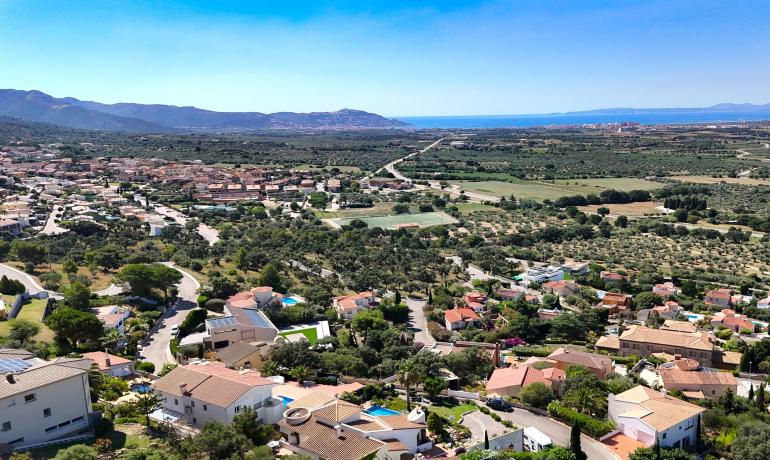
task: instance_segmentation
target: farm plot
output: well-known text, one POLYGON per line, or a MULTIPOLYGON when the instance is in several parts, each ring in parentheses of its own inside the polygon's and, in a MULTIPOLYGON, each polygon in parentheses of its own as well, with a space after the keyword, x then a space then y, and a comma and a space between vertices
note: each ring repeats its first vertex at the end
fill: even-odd
POLYGON ((599 195, 603 190, 612 189, 624 191, 637 190, 652 190, 663 187, 661 183, 634 178, 601 178, 597 179, 575 179, 551 181, 534 181, 514 179, 510 181, 449 181, 455 185, 459 185, 462 189, 472 192, 494 195, 499 197, 512 195, 518 199, 529 199, 539 201, 547 199, 554 200, 565 196, 594 194, 599 195))
POLYGON ((364 222, 371 228, 377 227, 387 229, 394 229, 403 226, 427 227, 439 225, 448 225, 458 223, 456 219, 443 212, 424 212, 426 213, 402 214, 383 216, 375 216, 367 217, 363 216, 352 218, 336 218, 327 220, 334 226, 338 227, 349 224, 354 220, 358 219, 364 222))

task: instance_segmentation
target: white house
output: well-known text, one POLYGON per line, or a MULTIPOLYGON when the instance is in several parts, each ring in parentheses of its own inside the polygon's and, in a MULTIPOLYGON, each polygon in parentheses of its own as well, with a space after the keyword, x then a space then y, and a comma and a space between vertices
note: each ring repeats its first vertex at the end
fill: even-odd
POLYGON ((335 297, 333 300, 333 305, 338 315, 342 319, 350 319, 362 310, 373 308, 376 304, 375 295, 373 291, 365 291, 357 294, 344 296, 335 297))
POLYGON ((91 406, 88 370, 91 364, 89 360, 61 358, 47 362, 21 353, 14 355, 5 350, 0 356, 0 370, 4 375, 0 383, 0 444, 7 444, 16 449, 76 434, 91 429, 91 406))
POLYGON ((618 428, 623 434, 650 446, 655 445, 656 439, 661 447, 686 448, 697 445, 697 433, 701 418, 701 413, 705 410, 701 407, 667 395, 665 390, 658 391, 642 386, 638 386, 617 395, 608 394, 608 417, 615 422, 618 428))
POLYGON ((525 427, 523 430, 523 444, 526 451, 536 452, 552 446, 552 439, 535 427, 525 427))
POLYGON ((263 423, 273 424, 281 420, 282 408, 282 401, 272 397, 272 389, 280 383, 273 380, 261 377, 259 373, 251 370, 238 371, 225 367, 224 363, 202 361, 178 367, 153 383, 153 390, 164 398, 161 413, 156 414, 156 418, 172 418, 198 427, 210 421, 230 423, 238 412, 247 407, 255 409, 263 423))
POLYGON ((549 266, 547 267, 536 267, 528 268, 521 276, 523 282, 530 283, 534 282, 537 283, 543 283, 549 281, 558 281, 564 279, 564 272, 561 267, 553 266, 549 266))
POLYGON ((131 314, 130 310, 122 308, 117 305, 109 305, 96 308, 95 312, 106 328, 113 328, 117 330, 122 334, 125 334, 125 323, 131 314))
POLYGON ((115 377, 128 377, 134 374, 134 361, 114 355, 104 352, 91 352, 87 353, 83 353, 83 357, 92 361, 98 368, 100 372, 115 377))

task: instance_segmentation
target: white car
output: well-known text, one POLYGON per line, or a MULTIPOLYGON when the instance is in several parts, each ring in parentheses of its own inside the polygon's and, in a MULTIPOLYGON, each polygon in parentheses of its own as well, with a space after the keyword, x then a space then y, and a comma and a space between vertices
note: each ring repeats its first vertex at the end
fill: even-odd
POLYGON ((173 336, 177 336, 179 331, 179 326, 176 324, 171 326, 170 333, 173 336))

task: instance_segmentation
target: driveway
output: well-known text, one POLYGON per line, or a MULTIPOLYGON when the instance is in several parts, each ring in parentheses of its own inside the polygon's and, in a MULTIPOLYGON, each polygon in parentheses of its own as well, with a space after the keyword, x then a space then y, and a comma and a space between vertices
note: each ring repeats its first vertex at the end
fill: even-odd
POLYGON ((423 309, 426 304, 426 300, 421 300, 409 297, 405 297, 404 302, 410 309, 410 317, 411 329, 415 334, 414 338, 415 342, 420 342, 426 345, 431 345, 436 342, 427 330, 427 321, 423 309))
MULTIPOLYGON (((169 207, 155 203, 150 203, 158 214, 172 218, 179 224, 184 226, 189 219, 190 218, 178 211, 169 207)), ((205 224, 200 223, 197 230, 200 236, 202 237, 212 245, 220 240, 218 230, 205 224)))
POLYGON ((506 427, 501 423, 496 421, 490 416, 479 411, 475 411, 463 416, 460 423, 471 431, 472 437, 471 444, 474 445, 484 441, 484 434, 487 433, 490 439, 503 434, 511 430, 506 427))
POLYGON ((156 368, 156 372, 160 370, 164 364, 176 362, 170 351, 169 345, 172 338, 170 332, 171 326, 182 323, 191 309, 197 305, 197 291, 200 285, 194 277, 169 262, 163 263, 177 269, 184 275, 178 286, 179 292, 178 301, 167 310, 159 324, 151 330, 147 339, 148 343, 141 352, 145 360, 153 363, 156 368))
POLYGON ((55 205, 50 213, 44 227, 40 232, 40 234, 47 235, 55 235, 64 233, 68 232, 68 230, 59 226, 56 222, 55 219, 56 214, 63 211, 63 207, 59 205, 55 205))
MULTIPOLYGON (((549 417, 541 416, 522 409, 516 408, 514 412, 508 413, 509 412, 494 411, 504 419, 511 421, 516 426, 521 428, 528 427, 535 427, 551 438, 555 445, 568 446, 570 439, 570 427, 549 417)), ((605 445, 582 433, 581 438, 581 447, 586 454, 588 459, 595 460, 618 460, 618 457, 605 445)))

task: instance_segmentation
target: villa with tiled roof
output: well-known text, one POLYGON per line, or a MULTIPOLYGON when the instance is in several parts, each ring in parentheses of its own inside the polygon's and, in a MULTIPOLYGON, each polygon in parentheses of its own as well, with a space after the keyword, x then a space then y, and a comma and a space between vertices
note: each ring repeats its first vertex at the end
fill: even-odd
POLYGON ((612 360, 604 355, 573 350, 564 347, 560 347, 553 352, 547 357, 548 361, 554 362, 556 367, 565 371, 571 365, 579 365, 585 367, 599 378, 604 380, 612 371, 612 360))
POLYGON ((654 353, 664 352, 670 354, 695 359, 706 367, 713 367, 714 353, 717 349, 707 333, 703 332, 683 332, 649 328, 642 326, 635 325, 630 327, 619 336, 620 346, 619 353, 623 356, 635 355, 648 356, 654 353))

